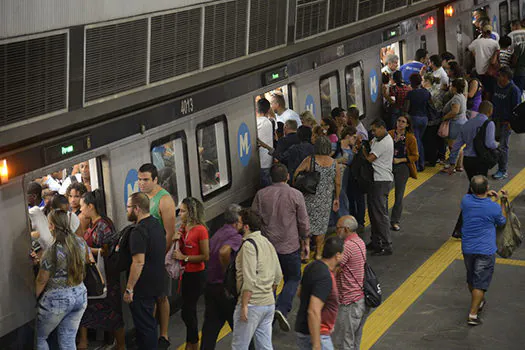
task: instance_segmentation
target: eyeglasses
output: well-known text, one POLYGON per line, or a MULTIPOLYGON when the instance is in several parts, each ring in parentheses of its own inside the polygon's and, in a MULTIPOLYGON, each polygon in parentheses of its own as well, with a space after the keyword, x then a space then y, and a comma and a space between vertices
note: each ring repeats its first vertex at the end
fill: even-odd
POLYGON ((336 230, 343 229, 347 229, 347 227, 342 226, 340 227, 336 227, 336 230))

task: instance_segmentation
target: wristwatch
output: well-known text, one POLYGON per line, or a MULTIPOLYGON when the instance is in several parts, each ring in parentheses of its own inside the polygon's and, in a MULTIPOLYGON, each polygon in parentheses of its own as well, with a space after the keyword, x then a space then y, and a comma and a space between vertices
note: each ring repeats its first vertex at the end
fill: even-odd
POLYGON ((186 256, 184 260, 184 261, 186 264, 189 260, 189 256, 186 256))
POLYGON ((125 290, 126 294, 130 294, 129 295, 133 294, 133 290, 131 289, 127 289, 125 290))

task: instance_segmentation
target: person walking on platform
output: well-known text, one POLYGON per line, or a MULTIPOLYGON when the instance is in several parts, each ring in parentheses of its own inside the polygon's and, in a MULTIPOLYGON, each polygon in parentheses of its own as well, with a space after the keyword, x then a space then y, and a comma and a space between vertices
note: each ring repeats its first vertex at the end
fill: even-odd
POLYGON ((338 308, 338 291, 334 271, 342 258, 344 249, 344 241, 336 235, 327 239, 322 252, 322 259, 314 261, 305 268, 301 283, 300 296, 300 305, 296 320, 295 329, 297 337, 297 345, 300 350, 333 350, 333 345, 331 335, 337 318, 338 308))
MULTIPOLYGON (((482 324, 479 314, 485 306, 485 294, 488 289, 493 275, 495 263, 495 254, 497 250, 496 241, 496 226, 502 226, 507 222, 502 213, 502 207, 492 201, 490 197, 498 198, 498 194, 494 191, 489 191, 488 179, 482 175, 477 175, 472 178, 470 185, 472 193, 464 196, 460 206, 463 212, 462 245, 462 251, 466 268, 468 288, 471 294, 471 304, 467 321, 468 325, 475 326, 482 324)), ((507 197, 506 191, 501 191, 502 197, 507 197)))
POLYGON ((215 349, 218 335, 225 322, 228 322, 231 328, 234 328, 233 321, 233 317, 235 306, 235 299, 227 296, 225 292, 224 279, 224 271, 228 266, 233 253, 238 251, 242 243, 242 237, 239 214, 241 210, 240 206, 236 204, 231 204, 223 214, 225 224, 210 238, 210 258, 207 271, 207 283, 205 291, 205 305, 204 322, 202 327, 201 350, 211 350, 215 349))
POLYGON ((158 220, 150 214, 150 200, 146 194, 137 191, 129 197, 127 204, 127 220, 137 225, 130 232, 127 246, 121 247, 123 254, 127 255, 131 263, 128 272, 128 279, 123 298, 124 302, 129 304, 136 332, 136 339, 139 350, 155 350, 160 345, 157 339, 157 326, 154 314, 155 303, 164 290, 164 283, 163 278, 157 278, 165 273, 164 258, 166 247, 164 229, 158 220))
POLYGON ((365 148, 365 154, 368 161, 372 164, 374 172, 374 182, 371 187, 367 197, 368 201, 368 212, 370 217, 371 227, 371 242, 366 248, 374 252, 371 254, 380 256, 392 254, 392 244, 389 226, 389 220, 387 200, 391 184, 394 179, 392 169, 394 150, 394 143, 392 137, 387 132, 385 123, 382 119, 378 119, 371 124, 374 137, 371 143, 371 150, 369 155, 365 148))
POLYGON ((521 101, 521 91, 512 80, 513 76, 512 70, 508 67, 504 67, 499 70, 496 87, 494 89, 494 94, 492 98, 494 109, 493 118, 497 126, 495 135, 499 135, 500 149, 500 158, 498 162, 498 171, 491 176, 497 180, 507 178, 508 157, 510 137, 512 132, 509 121, 513 110, 521 101))
POLYGON ((356 232, 358 224, 354 217, 350 216, 345 216, 340 218, 337 224, 337 233, 340 238, 344 240, 344 249, 340 264, 340 268, 336 278, 339 296, 339 304, 338 313, 333 336, 335 348, 340 350, 347 349, 359 349, 361 340, 362 332, 368 310, 365 301, 363 289, 365 272, 364 267, 366 260, 366 248, 363 241, 356 232))
POLYGON ((301 279, 301 252, 305 251, 303 255, 306 259, 309 255, 309 241, 310 223, 303 194, 287 184, 289 177, 286 167, 282 164, 274 164, 271 169, 272 185, 258 191, 252 204, 252 210, 262 218, 262 233, 275 247, 284 278, 284 284, 283 289, 277 300, 275 316, 281 328, 287 332, 291 329, 286 317, 292 308, 292 303, 301 279))
POLYGON ((281 281, 283 276, 275 248, 266 237, 261 234, 260 230, 262 226, 261 217, 251 209, 245 209, 240 212, 240 220, 239 224, 242 228, 243 234, 243 242, 236 257, 236 274, 237 290, 239 294, 238 302, 235 308, 232 349, 244 350, 249 348, 250 341, 254 337, 255 349, 273 349, 272 342, 272 322, 274 318, 275 304, 274 292, 281 281))
MULTIPOLYGON (((140 191, 146 194, 150 200, 150 212, 152 216, 159 220, 165 231, 166 243, 166 248, 168 251, 174 242, 175 232, 175 204, 169 192, 164 189, 158 184, 159 179, 157 167, 150 163, 146 163, 139 168, 138 175, 138 180, 140 191)), ((172 280, 165 270, 162 277, 164 280, 164 291, 157 301, 157 310, 160 327, 159 348, 166 349, 170 346, 168 335, 168 329, 170 313, 170 306, 168 298, 172 293, 172 280)))

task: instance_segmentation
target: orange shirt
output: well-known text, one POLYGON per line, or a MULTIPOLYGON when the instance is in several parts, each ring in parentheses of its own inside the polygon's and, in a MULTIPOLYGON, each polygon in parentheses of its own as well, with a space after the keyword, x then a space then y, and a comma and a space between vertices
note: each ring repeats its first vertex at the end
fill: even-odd
MULTIPOLYGON (((201 225, 197 225, 192 228, 186 233, 185 228, 181 228, 182 237, 182 245, 181 252, 185 255, 190 256, 199 255, 201 254, 200 247, 200 241, 209 239, 208 231, 205 226, 201 225)), ((205 265, 204 261, 199 263, 193 263, 189 262, 185 264, 185 272, 199 272, 205 270, 205 265)))

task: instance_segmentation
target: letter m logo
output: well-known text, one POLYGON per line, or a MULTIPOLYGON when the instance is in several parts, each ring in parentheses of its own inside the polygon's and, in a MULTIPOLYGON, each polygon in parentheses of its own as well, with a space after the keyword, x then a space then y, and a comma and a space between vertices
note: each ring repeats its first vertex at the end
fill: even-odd
POLYGON ((241 158, 248 154, 249 154, 251 145, 249 143, 249 133, 247 132, 243 134, 239 134, 239 155, 241 158))

